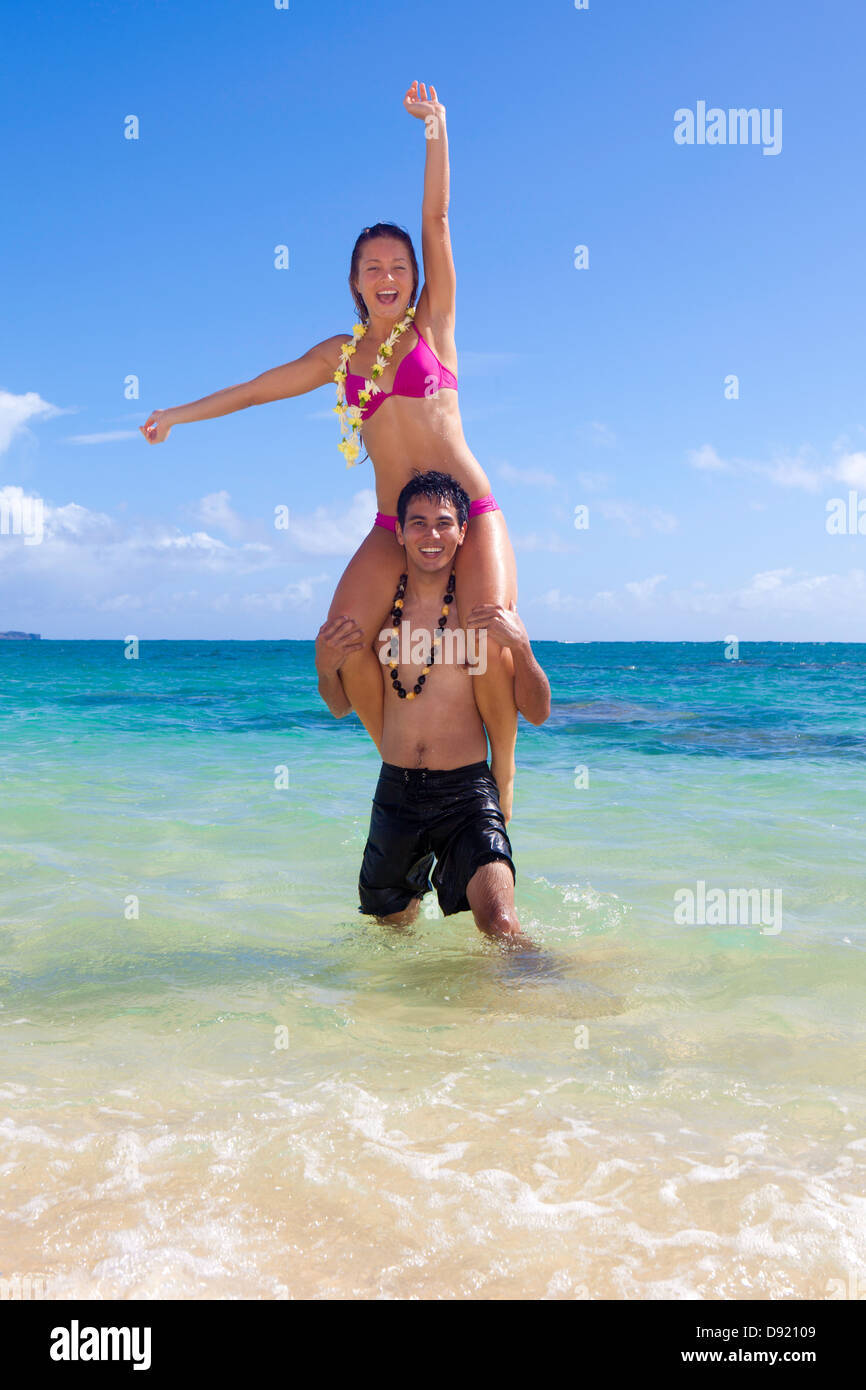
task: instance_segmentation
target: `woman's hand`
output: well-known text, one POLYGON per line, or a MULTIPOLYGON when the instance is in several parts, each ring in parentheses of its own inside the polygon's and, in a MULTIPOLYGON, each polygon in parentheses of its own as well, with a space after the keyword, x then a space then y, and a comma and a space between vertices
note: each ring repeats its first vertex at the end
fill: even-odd
POLYGON ((404 98, 404 105, 407 110, 412 115, 425 120, 429 117, 445 116, 445 107, 438 100, 435 88, 430 84, 430 95, 428 99, 426 84, 419 84, 416 80, 410 86, 404 98))
POLYGON ((473 608, 468 615, 465 625, 467 629, 486 629, 490 637, 501 646, 513 650, 520 647, 529 648, 528 633, 512 602, 508 610, 498 604, 478 605, 473 608))
POLYGON ((166 410, 155 410, 151 414, 145 424, 139 428, 146 440, 152 444, 163 442, 167 439, 173 423, 170 412, 166 410))
POLYGON ((321 676, 336 676, 348 656, 353 652, 364 648, 363 632, 354 620, 346 615, 342 615, 320 626, 315 643, 315 662, 317 670, 321 676))

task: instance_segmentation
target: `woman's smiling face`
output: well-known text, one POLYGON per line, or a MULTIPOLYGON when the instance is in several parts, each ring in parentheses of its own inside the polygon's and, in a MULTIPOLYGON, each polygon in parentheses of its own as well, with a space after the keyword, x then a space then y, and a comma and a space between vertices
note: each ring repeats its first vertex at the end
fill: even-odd
POLYGON ((379 318, 396 319, 403 318, 413 287, 413 269, 405 246, 398 238, 376 237, 366 243, 360 257, 357 286, 369 313, 379 318))

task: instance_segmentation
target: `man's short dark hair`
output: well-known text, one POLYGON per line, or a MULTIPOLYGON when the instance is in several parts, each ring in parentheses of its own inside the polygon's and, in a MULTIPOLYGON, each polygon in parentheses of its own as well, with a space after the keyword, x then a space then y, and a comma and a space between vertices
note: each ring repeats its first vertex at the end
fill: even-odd
POLYGON ((467 493, 452 475, 434 470, 423 472, 416 470, 413 477, 401 490, 397 503, 397 515, 401 528, 405 528, 405 519, 409 503, 416 497, 420 496, 432 502, 440 501, 453 505, 457 513, 458 523, 461 528, 468 519, 470 500, 467 493))

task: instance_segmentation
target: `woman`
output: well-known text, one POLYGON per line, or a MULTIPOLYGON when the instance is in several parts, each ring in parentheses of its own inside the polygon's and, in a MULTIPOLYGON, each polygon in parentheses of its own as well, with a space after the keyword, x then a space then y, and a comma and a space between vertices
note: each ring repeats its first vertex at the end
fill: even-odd
MULTIPOLYGON (((492 631, 505 635, 507 624, 493 608, 509 611, 517 601, 516 565, 504 518, 492 497, 489 480, 465 441, 458 407, 455 339, 455 276, 448 223, 449 173, 445 110, 433 88, 413 82, 403 101, 408 113, 425 122, 426 162, 422 214, 422 245, 425 283, 415 306, 419 277, 412 241, 403 229, 383 222, 362 232, 353 250, 349 283, 363 326, 315 344, 304 355, 246 382, 183 406, 152 413, 141 430, 149 443, 163 442, 174 424, 218 417, 249 406, 303 394, 337 380, 339 415, 353 433, 338 446, 351 467, 360 451, 353 434, 360 429, 375 471, 378 512, 376 522, 345 570, 330 607, 328 622, 335 624, 349 614, 364 634, 339 669, 346 695, 378 747, 382 728, 382 670, 373 646, 390 613, 404 563, 394 530, 397 497, 415 470, 435 469, 455 476, 473 502, 465 541, 456 564, 456 585, 468 626, 488 629, 486 672, 476 675, 476 700, 491 741, 491 766, 506 819, 511 817, 517 713, 511 650, 490 638, 492 631)), ((527 700, 522 711, 536 723, 546 716, 527 700)), ((423 693, 433 699, 434 682, 423 693)))

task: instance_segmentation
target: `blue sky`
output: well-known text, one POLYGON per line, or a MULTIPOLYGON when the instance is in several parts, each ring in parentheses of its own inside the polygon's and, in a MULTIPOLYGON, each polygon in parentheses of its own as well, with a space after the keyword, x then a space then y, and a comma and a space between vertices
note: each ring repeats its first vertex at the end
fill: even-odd
POLYGON ((828 500, 866 501, 863 329, 862 5, 784 0, 650 3, 454 3, 268 3, 132 2, 61 6, 18 2, 5 25, 0 116, 6 159, 0 241, 0 495, 9 534, 0 534, 0 627, 59 637, 277 638, 314 636, 342 570, 375 514, 371 465, 345 470, 331 389, 174 430, 167 444, 151 449, 136 431, 148 413, 250 378, 353 324, 347 261, 358 230, 377 219, 405 224, 419 246, 424 130, 401 106, 411 80, 432 81, 448 110, 461 408, 467 440, 491 478, 518 552, 521 613, 533 637, 566 640, 866 640, 866 534, 827 534, 828 500), (674 112, 707 107, 782 110, 782 150, 765 155, 761 144, 676 144, 674 112), (13 532, 31 499, 42 499, 43 540, 13 532), (290 507, 291 531, 273 530, 276 505, 290 507), (139 117, 140 139, 124 140, 124 117, 139 117), (275 245, 289 246, 289 270, 274 269, 275 245), (124 399, 128 376, 141 380, 141 400, 124 399), (588 529, 574 529, 574 507, 589 507, 588 529), (575 246, 589 247, 589 269, 575 269, 575 246), (739 398, 724 398, 728 375, 739 378, 739 398))

